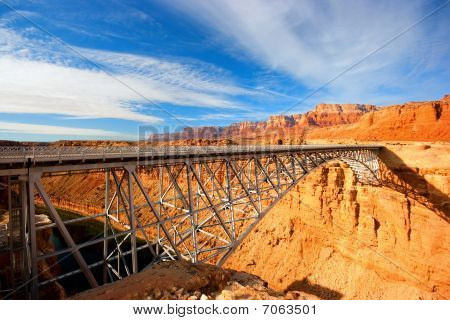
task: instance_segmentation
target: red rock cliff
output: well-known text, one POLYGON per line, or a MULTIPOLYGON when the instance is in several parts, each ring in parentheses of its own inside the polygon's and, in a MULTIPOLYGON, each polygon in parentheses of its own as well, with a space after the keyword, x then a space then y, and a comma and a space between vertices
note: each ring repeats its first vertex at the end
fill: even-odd
POLYGON ((439 100, 426 102, 413 102, 385 107, 377 111, 371 111, 362 115, 361 119, 353 124, 337 126, 325 128, 318 128, 309 132, 307 136, 308 139, 352 139, 356 140, 401 141, 450 141, 450 109, 449 105, 450 101, 450 96, 448 95, 439 100))

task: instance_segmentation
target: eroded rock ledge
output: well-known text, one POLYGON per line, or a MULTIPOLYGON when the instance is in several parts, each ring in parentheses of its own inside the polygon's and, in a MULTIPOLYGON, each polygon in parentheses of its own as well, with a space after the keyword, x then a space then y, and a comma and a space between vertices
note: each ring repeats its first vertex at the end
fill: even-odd
POLYGON ((146 270, 113 283, 102 286, 76 295, 71 299, 97 299, 101 300, 118 299, 141 299, 184 300, 206 300, 215 299, 219 300, 238 299, 317 299, 316 296, 295 290, 291 290, 284 292, 277 292, 268 287, 267 283, 256 276, 245 273, 201 263, 195 264, 185 261, 172 261, 159 263, 146 270))

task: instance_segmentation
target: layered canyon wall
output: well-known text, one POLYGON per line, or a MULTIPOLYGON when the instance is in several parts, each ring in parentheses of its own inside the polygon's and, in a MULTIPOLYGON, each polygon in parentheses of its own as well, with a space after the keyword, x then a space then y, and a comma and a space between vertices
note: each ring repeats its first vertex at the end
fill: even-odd
POLYGON ((450 95, 446 95, 441 100, 424 102, 413 102, 381 108, 379 110, 366 113, 357 121, 352 124, 334 126, 325 128, 318 128, 308 131, 306 138, 310 140, 328 141, 332 140, 363 141, 437 141, 450 142, 450 132, 449 128, 450 120, 450 95))
POLYGON ((448 127, 450 120, 450 94, 439 100, 420 102, 410 102, 399 105, 380 107, 362 104, 318 104, 313 111, 309 111, 303 114, 269 116, 267 121, 254 122, 246 121, 232 124, 226 127, 208 127, 186 128, 181 132, 172 134, 152 135, 149 140, 154 144, 162 141, 176 143, 180 141, 186 144, 186 139, 191 140, 189 144, 204 143, 223 144, 225 139, 230 139, 232 144, 272 143, 295 144, 306 142, 310 143, 331 142, 329 141, 351 143, 359 141, 440 141, 450 142, 450 131, 448 127))
POLYGON ((192 139, 219 139, 251 137, 255 137, 269 133, 276 134, 281 134, 286 130, 299 134, 305 127, 326 127, 353 123, 357 121, 366 113, 377 110, 377 106, 362 104, 318 104, 314 109, 303 114, 283 115, 274 115, 269 117, 267 121, 246 121, 235 123, 225 127, 216 127, 212 126, 198 127, 188 127, 177 133, 158 134, 154 134, 149 137, 149 141, 168 141, 192 139))

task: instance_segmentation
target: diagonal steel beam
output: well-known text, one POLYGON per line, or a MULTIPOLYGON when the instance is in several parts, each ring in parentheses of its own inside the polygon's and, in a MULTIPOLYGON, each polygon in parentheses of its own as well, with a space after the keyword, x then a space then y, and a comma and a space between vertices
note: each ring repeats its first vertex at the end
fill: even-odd
POLYGON ((192 166, 191 163, 186 163, 187 165, 190 169, 196 179, 198 184, 204 193, 210 205, 216 216, 230 240, 234 239, 232 235, 226 226, 223 219, 218 211, 216 207, 216 204, 214 204, 206 189, 197 173, 192 166))
MULTIPOLYGON (((162 192, 163 186, 163 166, 168 164, 163 164, 160 168, 160 187, 161 189, 160 194, 161 192, 160 200, 161 202, 163 198, 164 199, 171 189, 173 185, 172 180, 167 187, 164 192, 162 192)), ((184 168, 184 163, 182 163, 180 168, 177 174, 173 176, 174 180, 175 181, 176 181, 183 170, 184 168)))
POLYGON ((236 162, 234 162, 235 166, 237 166, 239 170, 237 171, 241 174, 240 178, 242 179, 242 177, 241 175, 245 175, 244 176, 248 181, 250 186, 251 183, 252 188, 255 189, 256 189, 256 187, 252 181, 251 181, 250 177, 246 174, 245 170, 251 163, 252 159, 251 157, 243 167, 242 167, 236 162))
POLYGON ((282 161, 276 156, 275 155, 276 162, 277 160, 282 167, 286 173, 292 181, 293 182, 297 181, 296 180, 291 174, 282 161))
POLYGON ((138 175, 133 171, 132 173, 138 186, 142 193, 146 201, 149 205, 152 210, 152 211, 163 231, 166 237, 176 254, 179 259, 183 258, 182 257, 177 247, 173 241, 170 236, 170 234, 161 219, 160 213, 150 199, 147 193, 146 192, 142 182, 138 175))
POLYGON ((302 162, 297 159, 295 155, 292 155, 292 158, 296 161, 303 171, 304 175, 305 174, 308 172, 307 167, 307 166, 305 167, 302 163, 302 162))
MULTIPOLYGON (((217 170, 216 170, 213 172, 210 168, 206 162, 204 165, 204 166, 208 172, 212 177, 212 181, 213 187, 214 185, 216 189, 220 189, 228 199, 227 193, 224 189, 221 183, 217 184, 216 183, 217 177, 216 179, 215 173, 216 175, 217 170)), ((218 193, 219 197, 220 199, 221 197, 221 196, 218 190, 216 192, 218 193)), ((223 166, 223 163, 221 163, 219 167, 219 168, 223 166)))
POLYGON ((189 208, 189 204, 188 204, 186 199, 175 178, 169 168, 167 164, 164 166, 168 174, 168 176, 172 184, 177 192, 180 196, 181 201, 183 202, 184 208, 189 208))
POLYGON ((98 285, 97 281, 88 266, 77 247, 76 246, 74 241, 63 222, 49 198, 39 178, 35 181, 34 181, 36 188, 41 196, 54 221, 65 241, 72 249, 72 253, 80 268, 91 286, 92 287, 97 287, 98 285))
POLYGON ((287 189, 283 191, 281 195, 275 199, 274 200, 271 204, 262 211, 259 217, 255 219, 255 220, 236 240, 233 244, 233 246, 229 248, 225 254, 221 257, 217 263, 217 265, 221 267, 229 257, 239 246, 245 238, 264 217, 283 197, 287 193, 294 188, 297 183, 292 183, 287 189))
POLYGON ((258 215, 260 215, 260 212, 258 207, 251 195, 247 188, 240 177, 239 177, 237 172, 234 166, 232 161, 229 161, 228 159, 225 161, 228 161, 230 166, 230 167, 235 175, 244 191, 249 198, 258 215))
POLYGON ((277 188, 273 182, 272 181, 269 175, 266 170, 262 165, 259 159, 255 157, 255 161, 258 166, 262 172, 263 172, 266 177, 267 180, 273 188, 277 193, 278 195, 279 193, 279 192, 277 188))

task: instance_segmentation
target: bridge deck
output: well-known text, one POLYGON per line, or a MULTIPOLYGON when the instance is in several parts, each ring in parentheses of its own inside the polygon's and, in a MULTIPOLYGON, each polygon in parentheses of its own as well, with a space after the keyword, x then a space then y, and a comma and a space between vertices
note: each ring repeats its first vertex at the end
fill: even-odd
POLYGON ((265 145, 261 146, 251 145, 246 146, 178 146, 156 147, 45 147, 0 147, 0 169, 15 168, 22 168, 32 166, 48 166, 65 164, 72 164, 76 162, 103 163, 150 160, 202 158, 211 157, 236 156, 250 154, 261 154, 302 152, 328 150, 328 151, 335 150, 380 149, 381 145, 265 145))

